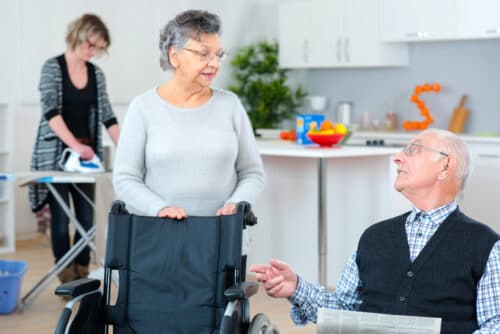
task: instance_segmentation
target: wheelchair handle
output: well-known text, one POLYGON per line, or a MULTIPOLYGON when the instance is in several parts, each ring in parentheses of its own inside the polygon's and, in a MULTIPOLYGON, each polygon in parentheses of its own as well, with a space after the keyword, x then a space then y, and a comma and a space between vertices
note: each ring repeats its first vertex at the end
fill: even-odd
POLYGON ((237 204, 238 211, 242 210, 244 217, 244 225, 248 226, 252 226, 257 224, 257 217, 256 217, 251 209, 251 204, 245 201, 242 201, 237 204))

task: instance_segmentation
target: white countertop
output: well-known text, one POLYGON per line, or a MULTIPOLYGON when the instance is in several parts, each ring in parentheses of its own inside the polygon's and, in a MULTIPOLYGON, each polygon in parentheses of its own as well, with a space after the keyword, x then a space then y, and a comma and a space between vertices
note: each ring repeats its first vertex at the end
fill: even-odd
POLYGON ((293 157, 316 158, 337 158, 348 157, 371 156, 378 156, 391 155, 395 154, 401 150, 400 148, 386 147, 352 146, 335 146, 331 148, 321 148, 317 146, 302 146, 290 141, 258 139, 257 141, 258 149, 261 155, 266 156, 284 156, 293 157))
MULTIPOLYGON (((376 139, 393 140, 397 141, 402 140, 405 142, 410 140, 420 133, 422 131, 402 132, 396 131, 392 132, 384 131, 355 131, 352 136, 351 140, 360 139, 376 139)), ((483 143, 500 144, 500 136, 477 136, 465 134, 459 135, 465 142, 470 143, 483 143)))

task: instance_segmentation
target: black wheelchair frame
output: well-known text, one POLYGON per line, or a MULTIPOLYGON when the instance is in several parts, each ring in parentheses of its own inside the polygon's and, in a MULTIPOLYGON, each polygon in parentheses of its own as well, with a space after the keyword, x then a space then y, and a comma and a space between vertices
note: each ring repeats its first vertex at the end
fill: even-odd
POLYGON ((238 203, 236 215, 208 217, 189 217, 182 221, 156 217, 142 217, 129 214, 123 202, 115 201, 109 215, 103 290, 100 290, 100 281, 95 279, 82 279, 59 286, 55 291, 56 295, 73 297, 62 311, 55 333, 107 333, 112 325, 114 334, 129 333, 250 333, 278 333, 266 315, 259 313, 251 320, 249 298, 258 291, 258 283, 246 281, 246 255, 242 253, 242 231, 258 222, 247 202, 238 203), (114 270, 119 273, 118 296, 115 304, 111 306, 111 288, 114 270), (144 254, 158 248, 162 250, 143 261, 144 254), (163 251, 162 241, 165 236, 169 238, 164 245, 172 248, 172 253, 163 251), (195 236, 178 237, 192 228, 197 231, 195 236), (182 286, 185 281, 198 282, 194 288, 182 286), (205 262, 216 264, 214 269, 204 270, 205 262), (200 280, 192 279, 195 275, 188 275, 197 270, 200 274, 200 280), (73 310, 78 304, 78 310, 72 319, 73 310), (217 245, 207 239, 217 238, 217 245), (201 296, 202 301, 198 302, 193 296, 201 296), (192 253, 202 260, 193 259, 192 253), (143 301, 152 301, 153 306, 143 301), (153 240, 149 246, 146 241, 153 240), (174 289, 169 286, 171 280, 174 289), (182 259, 176 264, 177 258, 182 259))

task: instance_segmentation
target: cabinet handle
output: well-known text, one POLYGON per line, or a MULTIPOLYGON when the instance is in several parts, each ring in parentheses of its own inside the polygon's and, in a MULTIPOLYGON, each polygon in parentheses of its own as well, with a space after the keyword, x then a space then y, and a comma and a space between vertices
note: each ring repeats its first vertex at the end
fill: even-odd
POLYGON ((308 40, 304 40, 303 47, 303 55, 304 63, 308 64, 308 40))
POLYGON ((413 32, 409 33, 406 33, 407 37, 412 38, 427 38, 429 34, 427 33, 429 32, 413 32))
POLYGON ((346 63, 348 63, 350 62, 349 47, 349 40, 347 37, 344 42, 344 48, 345 46, 344 50, 345 58, 346 63))
POLYGON ((478 154, 479 159, 480 158, 495 159, 499 159, 500 157, 500 155, 498 154, 478 154))
POLYGON ((487 29, 486 32, 488 34, 500 34, 500 28, 495 28, 497 29, 487 29))
POLYGON ((341 61, 341 39, 339 39, 341 38, 337 39, 337 62, 340 63, 341 61))

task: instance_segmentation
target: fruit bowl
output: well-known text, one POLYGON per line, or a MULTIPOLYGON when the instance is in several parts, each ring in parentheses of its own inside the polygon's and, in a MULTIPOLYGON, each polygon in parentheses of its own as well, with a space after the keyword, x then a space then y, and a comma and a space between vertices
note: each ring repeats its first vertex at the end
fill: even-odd
POLYGON ((319 134, 309 133, 308 136, 311 141, 315 143, 320 145, 320 147, 330 147, 341 142, 345 135, 343 134, 319 134))

